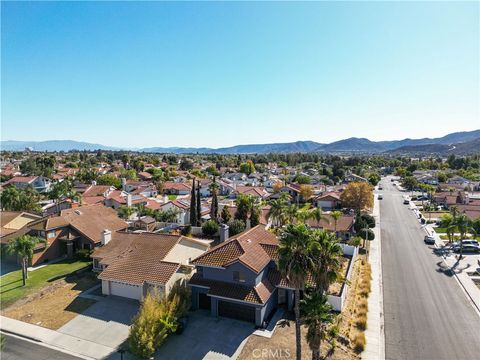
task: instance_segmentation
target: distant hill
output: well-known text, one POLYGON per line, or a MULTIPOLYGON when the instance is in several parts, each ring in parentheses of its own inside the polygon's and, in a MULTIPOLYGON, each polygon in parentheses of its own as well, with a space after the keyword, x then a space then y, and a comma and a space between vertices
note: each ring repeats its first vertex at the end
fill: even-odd
MULTIPOLYGON (((480 130, 465 132, 455 132, 439 138, 408 139, 389 141, 372 141, 368 139, 354 137, 337 141, 327 144, 318 143, 313 141, 299 141, 287 143, 256 144, 238 145, 230 147, 217 148, 173 147, 152 147, 139 149, 114 147, 70 140, 30 141, 1 141, 0 146, 2 150, 21 151, 28 147, 36 151, 100 150, 127 150, 154 153, 176 153, 180 154, 191 153, 221 154, 278 153, 309 152, 340 153, 376 153, 389 152, 393 150, 409 151, 410 147, 428 145, 454 145, 459 149, 463 149, 462 143, 469 142, 480 138, 480 130)), ((445 147, 435 147, 431 146, 424 149, 438 149, 445 152, 445 147)))
POLYGON ((58 151, 81 150, 87 150, 91 151, 100 149, 103 150, 120 150, 120 148, 111 147, 92 143, 75 141, 73 140, 59 140, 37 141, 18 141, 9 140, 5 141, 1 141, 0 146, 1 150, 16 151, 22 151, 27 148, 31 148, 35 151, 46 151, 51 152, 58 151))
POLYGON ((480 153, 480 138, 469 141, 446 145, 447 144, 435 144, 415 145, 403 146, 399 148, 389 151, 389 153, 395 154, 410 155, 440 155, 444 156, 452 154, 459 155, 464 155, 471 154, 480 153))

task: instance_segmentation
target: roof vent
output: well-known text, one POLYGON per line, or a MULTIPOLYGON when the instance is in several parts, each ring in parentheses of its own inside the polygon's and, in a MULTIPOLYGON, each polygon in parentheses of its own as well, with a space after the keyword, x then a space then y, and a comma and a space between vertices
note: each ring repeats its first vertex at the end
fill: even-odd
POLYGON ((82 215, 82 212, 80 210, 76 209, 75 212, 76 214, 81 215, 82 215))

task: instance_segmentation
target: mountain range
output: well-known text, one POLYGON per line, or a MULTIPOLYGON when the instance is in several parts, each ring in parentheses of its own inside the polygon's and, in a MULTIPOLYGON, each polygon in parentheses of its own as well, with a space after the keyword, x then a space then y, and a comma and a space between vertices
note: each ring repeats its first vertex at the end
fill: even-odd
POLYGON ((285 143, 255 144, 239 145, 221 148, 167 147, 131 148, 106 146, 99 144, 69 140, 25 141, 19 141, 9 140, 0 142, 0 149, 10 151, 21 151, 31 147, 34 151, 45 151, 94 150, 125 150, 154 153, 173 153, 184 154, 188 153, 223 154, 278 153, 309 152, 338 153, 381 153, 385 152, 394 153, 446 153, 450 151, 456 153, 480 153, 480 130, 473 131, 457 132, 438 138, 408 139, 388 141, 370 141, 369 139, 352 137, 326 144, 312 141, 300 141, 285 143))

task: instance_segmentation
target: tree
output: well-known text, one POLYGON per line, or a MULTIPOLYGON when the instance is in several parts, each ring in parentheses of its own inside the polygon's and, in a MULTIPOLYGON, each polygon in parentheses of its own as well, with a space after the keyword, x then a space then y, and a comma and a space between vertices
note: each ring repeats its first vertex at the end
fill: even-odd
POLYGON ((336 234, 337 230, 337 225, 338 221, 343 215, 344 214, 340 211, 332 211, 330 214, 334 221, 334 231, 336 234))
POLYGON ((197 225, 197 209, 196 200, 197 200, 195 187, 196 183, 196 179, 194 177, 193 180, 191 192, 190 207, 190 223, 193 227, 197 225))
POLYGON ((7 244, 6 249, 7 254, 16 254, 21 260, 22 270, 22 274, 23 286, 25 286, 28 275, 27 269, 29 261, 32 259, 34 251, 36 245, 42 243, 47 244, 46 240, 42 238, 31 236, 27 234, 16 238, 12 240, 7 244))
POLYGON ((371 173, 368 179, 370 183, 372 186, 376 186, 379 182, 381 179, 379 175, 375 173, 371 173))
POLYGON ((208 237, 212 237, 218 232, 219 228, 219 226, 217 222, 213 220, 208 220, 203 224, 202 229, 203 234, 208 237))
POLYGON ((232 236, 236 235, 244 231, 245 231, 246 225, 242 220, 236 219, 228 223, 229 229, 229 235, 232 236))
POLYGON ((255 167, 252 161, 251 160, 247 160, 247 161, 241 164, 240 167, 240 172, 246 174, 246 175, 250 175, 255 172, 255 167))
POLYGON ((118 209, 118 213, 120 217, 124 219, 128 219, 134 214, 136 210, 134 207, 130 207, 123 205, 121 205, 118 209))
POLYGON ((295 178, 295 180, 298 184, 307 185, 311 183, 311 179, 310 176, 306 175, 297 175, 295 178))
POLYGON ((196 204, 197 210, 196 208, 197 218, 197 222, 196 226, 200 226, 201 224, 201 197, 200 190, 201 186, 200 181, 198 181, 197 185, 197 189, 196 197, 197 195, 196 204))
POLYGON ((301 302, 301 310, 303 319, 307 329, 306 340, 312 352, 312 360, 317 360, 321 359, 320 353, 321 343, 328 338, 328 329, 334 321, 335 317, 332 306, 328 302, 327 296, 318 292, 313 291, 304 295, 304 298, 301 302))
POLYGON ((59 212, 59 203, 63 200, 69 198, 74 199, 78 201, 80 199, 80 195, 73 189, 73 185, 72 181, 68 179, 64 179, 63 181, 55 183, 48 193, 48 197, 55 202, 57 208, 57 212, 59 212))
POLYGON ((307 227, 303 224, 294 225, 290 224, 286 228, 282 233, 280 237, 278 254, 279 254, 278 266, 281 273, 287 280, 294 289, 295 295, 295 302, 294 306, 296 339, 296 359, 301 360, 301 330, 300 307, 300 291, 303 290, 308 274, 311 273, 314 267, 310 252, 312 244, 310 233, 307 227))
POLYGON ((288 206, 288 202, 280 198, 279 199, 273 200, 270 204, 271 206, 267 215, 267 219, 272 221, 275 226, 281 227, 285 224, 286 220, 286 209, 288 206))
POLYGON ((300 195, 302 199, 303 203, 304 202, 308 201, 313 194, 313 191, 311 186, 309 185, 301 185, 300 188, 300 195))
POLYGON ((188 159, 182 159, 179 166, 179 169, 183 171, 187 171, 193 169, 194 164, 192 160, 188 159))
POLYGON ((335 234, 322 230, 313 230, 311 234, 314 241, 314 245, 311 251, 314 259, 314 269, 312 273, 314 279, 317 292, 325 293, 333 282, 337 281, 339 277, 340 265, 339 258, 344 253, 335 234))
POLYGON ((475 229, 473 228, 471 220, 464 214, 461 214, 455 218, 455 223, 458 230, 460 234, 460 248, 459 259, 463 259, 463 240, 465 239, 466 235, 466 234, 470 232, 475 233, 475 229))
POLYGON ((121 189, 122 185, 122 184, 121 180, 114 175, 110 174, 104 174, 106 175, 99 176, 97 179, 97 184, 100 185, 106 185, 115 187, 117 189, 121 189))
POLYGON ((214 175, 213 182, 210 184, 209 189, 212 195, 210 214, 211 219, 218 221, 218 201, 217 192, 219 187, 217 183, 216 184, 216 179, 214 175))
POLYGON ((445 230, 448 238, 449 243, 452 243, 454 238, 454 234, 456 229, 456 220, 452 214, 444 214, 441 218, 441 226, 446 229, 445 230))
POLYGON ((374 199, 373 193, 373 189, 371 185, 365 182, 352 182, 347 185, 345 189, 341 194, 341 200, 344 206, 355 210, 359 214, 362 210, 372 208, 374 199))
POLYGON ((30 185, 23 189, 18 189, 14 186, 10 186, 4 189, 1 193, 0 197, 1 207, 3 210, 14 211, 27 211, 36 212, 40 211, 40 206, 37 204, 40 199, 38 192, 30 185))
POLYGON ((257 198, 251 195, 239 194, 237 197, 235 202, 237 207, 237 210, 235 214, 235 218, 244 221, 248 226, 248 224, 252 227, 256 226, 259 222, 260 208, 260 204, 257 198))
POLYGON ((317 226, 319 226, 321 221, 321 220, 325 220, 328 224, 329 221, 328 217, 324 216, 323 213, 322 209, 317 207, 313 207, 315 208, 311 209, 311 213, 310 217, 316 221, 317 226))
POLYGON ((405 176, 402 181, 402 185, 408 190, 413 190, 417 185, 417 180, 412 176, 405 176))
POLYGON ((227 224, 230 220, 232 216, 231 215, 229 211, 227 206, 223 206, 221 214, 221 218, 223 223, 227 224))

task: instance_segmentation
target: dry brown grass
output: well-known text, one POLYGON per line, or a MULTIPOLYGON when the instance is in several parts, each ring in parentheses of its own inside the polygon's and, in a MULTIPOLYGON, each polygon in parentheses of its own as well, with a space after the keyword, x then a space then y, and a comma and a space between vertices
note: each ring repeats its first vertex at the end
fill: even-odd
POLYGON ((21 300, 15 303, 2 312, 2 315, 22 321, 56 330, 71 320, 90 306, 96 301, 78 297, 79 293, 97 283, 94 274, 88 274, 81 277, 73 279, 69 282, 62 279, 57 281, 29 297, 21 300))
POLYGON ((365 337, 364 332, 357 332, 354 337, 353 340, 353 344, 354 350, 358 353, 360 353, 365 349, 366 341, 365 337))

